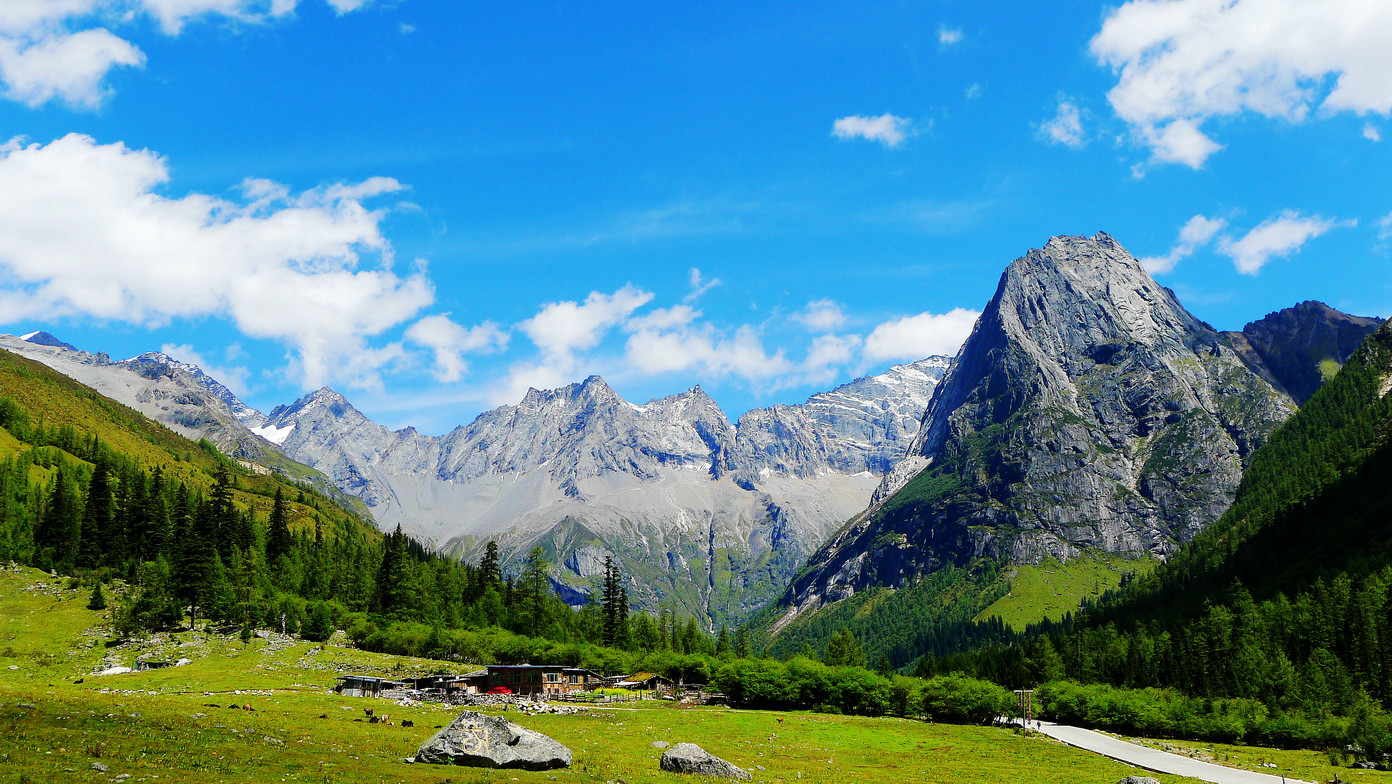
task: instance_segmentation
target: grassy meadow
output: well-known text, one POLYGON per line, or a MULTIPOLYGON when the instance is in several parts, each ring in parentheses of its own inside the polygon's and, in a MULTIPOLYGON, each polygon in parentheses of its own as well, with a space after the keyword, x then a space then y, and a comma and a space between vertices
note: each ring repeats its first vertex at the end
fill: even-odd
MULTIPOLYGON (((400 675, 438 670, 439 662, 375 655, 331 644, 259 639, 246 646, 236 639, 188 631, 137 642, 116 642, 105 627, 110 612, 85 609, 89 590, 31 569, 0 569, 0 784, 78 781, 183 782, 472 782, 476 781, 673 782, 681 778, 660 771, 654 741, 693 742, 753 772, 756 781, 863 782, 1116 782, 1136 769, 1044 739, 1001 728, 940 725, 900 719, 736 710, 655 702, 596 707, 576 714, 520 717, 520 723, 556 738, 571 748, 576 760, 570 769, 545 772, 502 771, 405 764, 420 743, 453 718, 457 709, 340 697, 327 691, 339 671, 400 675), (129 665, 145 652, 161 659, 190 658, 191 665, 109 677, 92 674, 105 665, 129 665), (365 723, 363 707, 392 715, 395 726, 365 723), (104 774, 91 769, 94 761, 109 767, 104 774)), ((1191 780, 1160 776, 1168 784, 1191 780)))
POLYGON ((1095 599, 1103 593, 1120 585, 1123 575, 1142 573, 1154 568, 1156 562, 1148 558, 1128 559, 1116 556, 1089 556, 1071 559, 1066 563, 1050 559, 1038 565, 1013 566, 1004 578, 1010 586, 1010 591, 985 609, 976 617, 978 621, 997 615, 1010 627, 1023 631, 1027 625, 1047 619, 1058 621, 1067 613, 1076 611, 1084 599, 1095 599))

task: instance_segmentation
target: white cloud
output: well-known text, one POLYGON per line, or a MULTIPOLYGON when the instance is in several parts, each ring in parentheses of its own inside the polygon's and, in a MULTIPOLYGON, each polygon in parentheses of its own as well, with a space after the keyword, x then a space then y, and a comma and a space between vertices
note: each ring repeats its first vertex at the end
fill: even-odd
POLYGON ((628 284, 611 295, 593 291, 582 304, 570 301, 546 304, 536 316, 521 323, 519 327, 546 355, 557 358, 568 357, 577 351, 593 348, 608 330, 622 323, 636 310, 650 301, 654 295, 628 284))
MULTIPOLYGON (((166 35, 177 36, 188 21, 204 17, 220 16, 243 21, 262 22, 291 13, 300 0, 222 0, 3 0, 0 4, 0 79, 5 97, 34 107, 57 99, 79 108, 96 108, 111 92, 102 81, 116 67, 142 67, 147 59, 140 49, 100 23, 133 24, 141 14, 155 20, 166 35)), ((325 0, 340 14, 365 6, 368 0, 325 0)))
POLYGON ((971 332, 980 313, 961 307, 944 314, 922 313, 885 322, 877 326, 864 341, 864 355, 868 361, 898 360, 912 361, 935 355, 954 355, 971 332))
POLYGON ((1142 258, 1139 263, 1152 275, 1168 273, 1173 270, 1179 261, 1191 255, 1195 250, 1211 241, 1227 224, 1223 218, 1211 219, 1201 215, 1195 215, 1184 224, 1179 233, 1179 240, 1166 256, 1142 258))
POLYGON ((801 311, 792 315, 792 319, 814 332, 828 332, 838 329, 846 323, 846 317, 839 304, 830 299, 819 299, 811 302, 801 311))
POLYGON ((939 45, 945 48, 956 44, 962 41, 964 37, 962 29, 950 28, 945 25, 940 25, 938 32, 939 45))
POLYGON ((699 298, 711 289, 722 284, 722 282, 719 278, 709 279, 704 279, 699 269, 692 267, 689 272, 690 291, 683 299, 684 302, 692 302, 699 298))
POLYGON ((1379 129, 1370 123, 1364 125, 1362 132, 1363 138, 1376 143, 1381 141, 1381 135, 1379 129))
POLYGON ((1098 61, 1113 68, 1120 78, 1107 97, 1118 116, 1130 126, 1137 141, 1151 150, 1154 163, 1180 163, 1196 169, 1222 146, 1203 133, 1202 125, 1211 118, 1251 112, 1300 123, 1313 112, 1328 114, 1343 112, 1388 114, 1392 109, 1392 48, 1386 45, 1387 30, 1392 29, 1392 5, 1382 0, 1326 0, 1317 4, 1306 0, 1132 0, 1109 14, 1089 48, 1098 61))
POLYGON ((649 326, 638 329, 631 334, 626 343, 625 360, 632 369, 649 374, 695 369, 707 377, 718 378, 733 375, 749 381, 766 385, 791 371, 794 367, 781 349, 771 354, 766 351, 756 330, 750 325, 739 326, 731 335, 708 323, 691 322, 667 329, 659 329, 649 326))
POLYGON ((159 194, 170 179, 166 162, 156 154, 73 134, 46 145, 10 143, 0 149, 0 322, 79 315, 126 323, 158 325, 180 318, 227 317, 244 335, 281 340, 292 349, 291 371, 307 388, 338 379, 358 386, 378 384, 377 370, 402 354, 399 346, 368 348, 367 339, 407 320, 433 300, 433 288, 422 272, 400 278, 389 269, 391 249, 378 227, 383 213, 365 208, 361 199, 401 190, 396 181, 380 177, 357 185, 320 188, 297 194, 263 181, 247 181, 243 203, 194 192, 176 199, 159 194), (361 253, 376 254, 383 262, 378 268, 358 269, 361 253))
POLYGON ((1081 110, 1074 102, 1066 98, 1060 98, 1055 117, 1040 125, 1040 134, 1053 143, 1064 145, 1074 149, 1080 149, 1086 145, 1088 141, 1083 127, 1081 110))
POLYGON ((34 107, 56 98, 78 107, 92 108, 98 106, 107 94, 101 83, 108 71, 118 66, 142 67, 145 59, 141 51, 126 41, 103 29, 49 37, 30 43, 0 36, 0 77, 3 81, 5 97, 34 107))
POLYGON ((1323 234, 1332 228, 1355 225, 1356 221, 1341 222, 1316 216, 1303 217, 1296 211, 1288 209, 1258 225, 1241 238, 1235 241, 1225 237, 1219 240, 1219 251, 1232 258, 1239 272, 1255 276, 1265 264, 1273 258, 1284 257, 1299 250, 1307 241, 1323 234))
POLYGON ((981 83, 973 83, 965 89, 964 94, 967 99, 974 99, 980 96, 983 89, 981 83))
POLYGON ((1378 221, 1379 233, 1379 240, 1385 241, 1392 238, 1392 212, 1378 221))
POLYGON ((509 335, 494 322, 488 321, 473 327, 466 328, 451 320, 446 313, 427 316, 412 324, 405 333, 406 339, 433 351, 435 364, 433 374, 438 381, 449 383, 459 381, 467 371, 468 365, 464 358, 465 353, 486 353, 503 349, 508 343, 509 335))
POLYGON ((834 121, 832 135, 838 139, 849 140, 860 138, 871 141, 878 141, 888 148, 894 148, 900 145, 910 136, 914 135, 911 120, 887 113, 878 117, 860 116, 848 116, 834 121))
POLYGON ((171 344, 167 343, 161 346, 160 351, 176 360, 198 366, 205 374, 220 382, 240 398, 246 396, 250 388, 250 371, 244 366, 221 366, 209 360, 188 344, 171 344))

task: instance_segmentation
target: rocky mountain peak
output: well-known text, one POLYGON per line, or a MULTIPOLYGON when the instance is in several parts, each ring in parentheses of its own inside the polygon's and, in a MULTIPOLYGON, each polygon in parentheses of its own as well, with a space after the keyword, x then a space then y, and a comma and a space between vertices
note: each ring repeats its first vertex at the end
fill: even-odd
POLYGON ((1245 326, 1241 332, 1223 333, 1231 344, 1252 366, 1272 383, 1292 396, 1301 405, 1340 367, 1367 336, 1377 329, 1383 319, 1345 314, 1319 301, 1305 301, 1292 307, 1273 312, 1245 326))
POLYGON ((76 347, 59 339, 53 335, 45 331, 35 331, 19 337, 21 340, 33 344, 65 349, 73 351, 77 351, 76 347))
POLYGON ((1294 410, 1290 400, 1253 372, 1215 331, 1191 315, 1111 236, 1057 237, 1011 263, 957 358, 939 385, 906 460, 887 476, 875 504, 828 543, 792 590, 791 601, 801 607, 841 598, 869 585, 902 585, 945 565, 985 556, 1019 563, 1075 556, 1082 548, 1131 553, 1166 553, 1218 518, 1231 502, 1247 456, 1294 410))

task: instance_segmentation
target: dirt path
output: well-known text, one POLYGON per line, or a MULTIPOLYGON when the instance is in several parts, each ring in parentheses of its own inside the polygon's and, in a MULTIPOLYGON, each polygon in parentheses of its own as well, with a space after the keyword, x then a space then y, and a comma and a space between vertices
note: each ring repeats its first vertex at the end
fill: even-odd
POLYGON ((1086 729, 1047 722, 1031 722, 1031 728, 1067 744, 1152 771, 1189 777, 1219 784, 1311 784, 1297 779, 1228 767, 1138 745, 1086 729))

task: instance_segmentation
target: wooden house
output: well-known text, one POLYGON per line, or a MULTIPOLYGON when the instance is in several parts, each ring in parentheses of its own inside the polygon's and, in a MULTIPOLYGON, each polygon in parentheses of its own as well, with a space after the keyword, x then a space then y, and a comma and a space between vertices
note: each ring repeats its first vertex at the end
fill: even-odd
POLYGON ((557 696, 576 691, 588 690, 604 685, 604 677, 588 669, 571 668, 560 665, 522 665, 488 665, 486 691, 501 687, 505 687, 515 694, 531 696, 557 696))
POLYGON ((404 689, 408 686, 407 682, 371 676, 352 675, 335 678, 339 682, 334 689, 344 696, 355 697, 379 697, 385 692, 395 692, 404 689))

